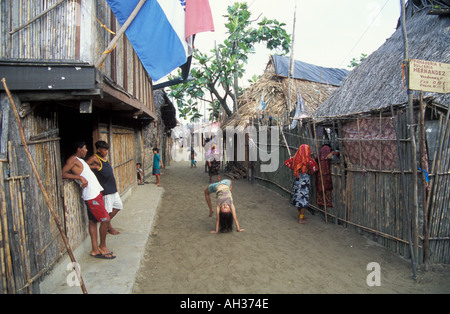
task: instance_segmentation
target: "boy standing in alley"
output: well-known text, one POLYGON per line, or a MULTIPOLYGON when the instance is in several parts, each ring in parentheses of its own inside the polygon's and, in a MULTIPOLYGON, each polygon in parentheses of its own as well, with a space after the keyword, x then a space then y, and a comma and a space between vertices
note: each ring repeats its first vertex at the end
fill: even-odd
POLYGON ((157 183, 157 186, 160 186, 160 168, 164 168, 164 166, 158 153, 159 151, 159 149, 157 148, 153 148, 154 157, 153 162, 153 169, 152 174, 156 176, 157 183))
MULTIPOLYGON (((117 189, 116 182, 111 164, 108 162, 107 157, 109 150, 109 145, 107 142, 100 140, 95 143, 95 145, 97 152, 87 160, 87 163, 96 176, 99 182, 104 189, 102 193, 105 207, 111 219, 124 207, 117 189)), ((117 235, 121 233, 113 228, 110 222, 108 231, 110 234, 117 235)))

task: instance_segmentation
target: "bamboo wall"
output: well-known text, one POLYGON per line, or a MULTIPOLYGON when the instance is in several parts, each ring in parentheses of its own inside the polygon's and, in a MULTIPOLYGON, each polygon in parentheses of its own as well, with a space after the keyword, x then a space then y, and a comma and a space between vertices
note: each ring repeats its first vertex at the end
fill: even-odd
POLYGON ((74 251, 85 240, 88 233, 88 226, 89 224, 86 206, 81 197, 81 190, 79 184, 73 180, 64 180, 63 187, 64 213, 64 218, 66 234, 71 247, 74 251))
POLYGON ((430 185, 430 189, 427 195, 426 202, 429 213, 429 248, 430 254, 429 258, 431 263, 450 263, 450 208, 449 210, 450 198, 450 132, 449 113, 445 116, 441 115, 439 118, 438 135, 436 139, 436 148, 430 173, 432 178, 430 185))
MULTIPOLYGON (((2 238, 0 260, 2 270, 0 293, 30 293, 37 290, 33 284, 38 277, 53 266, 65 251, 61 237, 32 171, 18 135, 18 131, 15 119, 11 116, 7 125, 2 124, 2 134, 8 134, 7 159, 2 160, 1 184, 2 188, 2 238)), ((55 112, 41 115, 30 114, 23 118, 22 122, 28 147, 49 197, 50 201, 58 216, 60 221, 64 221, 65 214, 61 195, 62 187, 59 142, 55 112)))
POLYGON ((77 52, 76 42, 77 30, 77 22, 76 18, 80 11, 80 7, 77 0, 68 0, 41 18, 30 24, 25 28, 21 30, 16 30, 21 26, 27 24, 30 20, 55 4, 60 0, 50 0, 46 1, 36 0, 5 0, 0 3, 2 18, 1 29, 2 41, 1 54, 0 58, 39 59, 64 59, 75 60, 77 52), (15 31, 12 35, 9 33, 15 31))
POLYGON ((108 159, 113 168, 119 194, 122 195, 136 183, 136 161, 135 148, 136 144, 135 133, 134 129, 117 126, 111 126, 111 129, 106 125, 100 125, 100 133, 101 135, 100 139, 110 143, 110 150, 108 159), (112 133, 111 137, 109 129, 112 133))
MULTIPOLYGON (((407 210, 411 210, 413 197, 411 159, 407 112, 399 109, 396 113, 396 119, 400 149, 395 169, 372 169, 358 166, 364 162, 353 164, 348 159, 350 154, 344 149, 346 138, 342 138, 342 129, 346 122, 354 122, 354 119, 343 119, 333 122, 338 136, 337 144, 340 149, 340 159, 333 161, 331 165, 333 188, 333 208, 319 207, 315 201, 314 176, 312 176, 310 207, 323 213, 327 221, 349 226, 373 240, 406 258, 412 257, 409 245, 407 210), (406 182, 404 193, 402 182, 403 174, 406 182)), ((447 117, 439 113, 438 133, 433 157, 429 156, 431 161, 429 173, 431 190, 427 190, 422 180, 423 174, 419 172, 418 192, 419 212, 419 263, 423 263, 426 256, 427 263, 450 263, 450 213, 449 209, 450 199, 448 191, 450 184, 449 162, 450 158, 450 129, 447 117), (429 238, 429 251, 426 243, 429 238), (427 226, 429 230, 429 237, 426 230, 427 226)), ((258 143, 258 149, 269 151, 279 149, 279 168, 274 172, 260 172, 261 160, 254 163, 255 178, 262 184, 290 198, 293 176, 291 171, 282 163, 289 158, 288 148, 292 157, 301 143, 310 145, 313 155, 322 146, 322 139, 317 137, 314 123, 308 123, 291 130, 285 130, 279 136, 279 146, 267 148, 258 143)), ((374 147, 385 145, 386 138, 370 138, 374 147)), ((376 159, 374 164, 383 164, 378 158, 385 158, 383 154, 370 157, 376 159)), ((380 116, 365 117, 372 119, 386 119, 380 116)), ((434 139, 430 138, 428 143, 433 144, 434 139)), ((271 143, 269 134, 267 143, 271 143)))

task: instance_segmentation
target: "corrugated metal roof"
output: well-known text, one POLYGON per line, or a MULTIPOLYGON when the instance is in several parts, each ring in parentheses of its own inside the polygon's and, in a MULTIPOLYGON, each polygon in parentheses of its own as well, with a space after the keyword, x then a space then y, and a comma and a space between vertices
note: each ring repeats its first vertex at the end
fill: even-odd
MULTIPOLYGON (((292 78, 297 79, 302 79, 314 82, 333 85, 340 86, 347 75, 348 75, 349 71, 344 69, 334 68, 329 68, 318 66, 297 60, 295 60, 294 65, 294 72, 292 78)), ((288 77, 289 69, 289 58, 283 56, 273 55, 272 57, 277 75, 288 77)))

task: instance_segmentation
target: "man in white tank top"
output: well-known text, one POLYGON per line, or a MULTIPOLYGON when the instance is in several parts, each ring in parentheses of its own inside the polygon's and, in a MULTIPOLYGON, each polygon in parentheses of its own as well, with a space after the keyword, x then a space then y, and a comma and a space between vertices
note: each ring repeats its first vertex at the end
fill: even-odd
POLYGON ((82 188, 82 200, 86 201, 89 219, 89 235, 90 233, 92 247, 91 256, 98 258, 108 259, 112 259, 116 257, 106 246, 106 237, 110 221, 109 215, 105 208, 101 191, 103 190, 95 175, 87 164, 82 158, 85 158, 87 151, 86 145, 82 142, 75 143, 74 151, 76 149, 75 154, 69 157, 62 169, 62 178, 76 180, 82 188), (97 223, 100 223, 99 231, 100 239, 100 244, 98 244, 97 227, 97 223))

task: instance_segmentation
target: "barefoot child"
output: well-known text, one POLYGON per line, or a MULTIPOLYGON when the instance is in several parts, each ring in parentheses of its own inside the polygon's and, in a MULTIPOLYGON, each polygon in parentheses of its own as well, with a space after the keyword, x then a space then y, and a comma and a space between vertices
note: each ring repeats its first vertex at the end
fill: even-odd
POLYGON ((143 171, 141 167, 141 163, 136 163, 136 169, 138 185, 142 185, 144 184, 143 171))
POLYGON ((189 158, 191 162, 191 168, 195 167, 196 169, 196 164, 197 162, 195 160, 195 156, 197 155, 192 146, 189 150, 190 151, 189 158))
POLYGON ((158 153, 159 152, 158 148, 153 148, 154 157, 153 162, 153 170, 152 172, 154 176, 155 174, 157 181, 157 186, 160 186, 160 168, 164 168, 164 166, 158 153))

